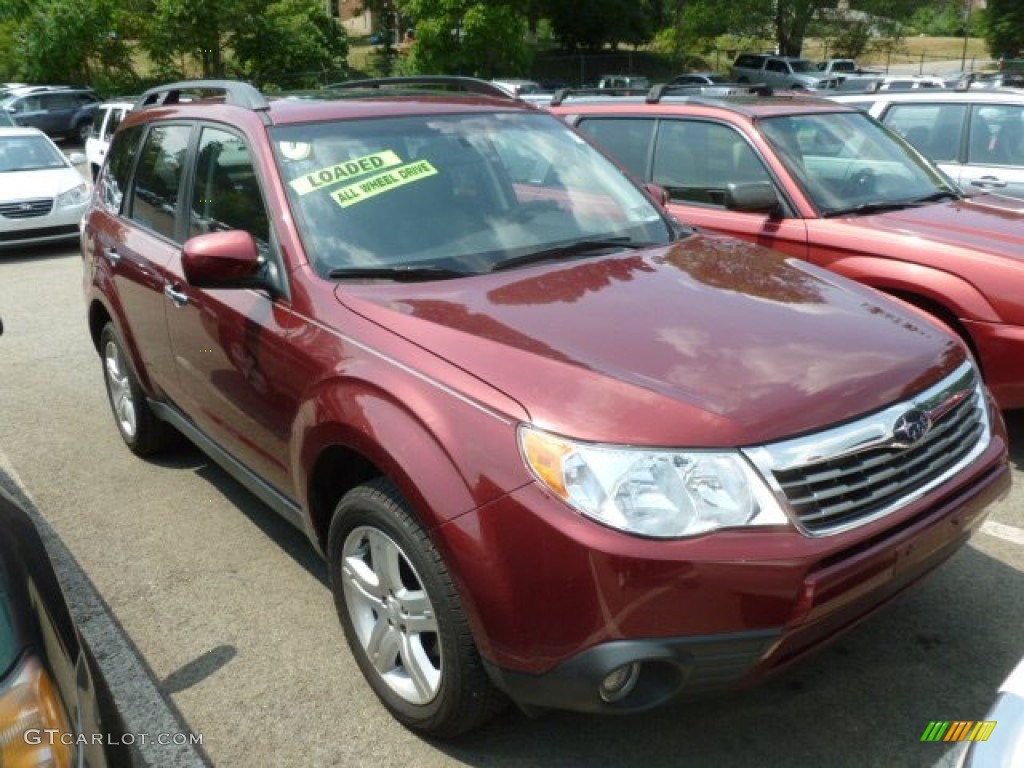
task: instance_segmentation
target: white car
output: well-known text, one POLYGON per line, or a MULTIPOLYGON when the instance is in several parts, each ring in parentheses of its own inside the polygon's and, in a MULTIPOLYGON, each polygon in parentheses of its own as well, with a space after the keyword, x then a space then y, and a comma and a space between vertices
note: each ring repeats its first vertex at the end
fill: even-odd
POLYGON ((90 197, 91 187, 76 166, 85 164, 87 158, 81 153, 72 153, 69 160, 41 130, 28 127, 0 127, 0 248, 78 239, 79 224, 90 197))
POLYGON ((968 739, 962 742, 964 749, 957 764, 958 768, 1013 768, 1024 764, 1024 659, 1022 659, 999 688, 998 695, 982 722, 976 725, 984 727, 980 738, 968 739))
POLYGON ((901 135, 966 190, 979 189, 1024 198, 1024 91, 1008 89, 936 89, 889 91, 828 96, 832 100, 861 108, 901 135))
POLYGON ((85 151, 92 179, 96 178, 102 166, 113 135, 120 122, 133 109, 133 103, 126 101, 112 101, 100 105, 94 117, 92 129, 85 143, 85 151))

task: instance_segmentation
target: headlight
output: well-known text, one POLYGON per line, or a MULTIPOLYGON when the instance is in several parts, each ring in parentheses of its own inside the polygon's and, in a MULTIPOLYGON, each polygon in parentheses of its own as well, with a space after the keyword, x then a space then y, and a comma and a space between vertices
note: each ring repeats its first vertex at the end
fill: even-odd
POLYGON ((74 735, 71 731, 65 708, 49 675, 36 659, 29 656, 13 674, 9 684, 0 684, 0 766, 7 768, 37 768, 42 765, 56 768, 70 768, 74 761, 74 735))
POLYGON ((56 208, 63 208, 75 206, 83 204, 88 201, 90 190, 90 186, 84 182, 81 184, 57 196, 56 201, 56 208))
POLYGON ((519 428, 520 447, 526 463, 541 483, 584 515, 622 531, 659 538, 686 537, 728 527, 788 525, 789 520, 760 476, 737 451, 696 451, 651 449, 583 443, 552 435, 524 425, 519 428))

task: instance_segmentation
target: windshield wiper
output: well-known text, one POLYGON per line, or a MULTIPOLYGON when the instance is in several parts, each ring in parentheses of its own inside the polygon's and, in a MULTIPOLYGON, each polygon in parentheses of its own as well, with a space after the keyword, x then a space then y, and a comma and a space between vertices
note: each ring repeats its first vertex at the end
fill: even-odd
POLYGON ((420 267, 408 265, 404 266, 346 267, 332 269, 327 276, 332 279, 344 279, 348 278, 365 279, 383 279, 398 282, 411 282, 450 279, 468 276, 473 273, 464 272, 440 267, 420 267))
POLYGON ((562 245, 537 251, 514 257, 498 262, 492 267, 491 271, 500 271, 550 260, 554 260, 614 249, 636 249, 650 246, 652 243, 633 241, 626 236, 616 238, 590 239, 577 241, 562 245))
POLYGON ((830 211, 823 214, 824 218, 851 215, 861 215, 923 206, 948 199, 960 200, 962 196, 951 190, 940 190, 925 196, 911 200, 879 201, 865 203, 847 208, 830 211))
POLYGON ((852 215, 863 215, 888 211, 901 210, 906 208, 915 207, 925 204, 925 201, 882 201, 870 202, 861 204, 847 208, 830 211, 823 214, 823 218, 828 218, 852 215))
POLYGON ((951 190, 940 190, 926 196, 918 198, 913 201, 916 204, 924 204, 942 201, 943 200, 957 200, 961 199, 961 195, 951 190))

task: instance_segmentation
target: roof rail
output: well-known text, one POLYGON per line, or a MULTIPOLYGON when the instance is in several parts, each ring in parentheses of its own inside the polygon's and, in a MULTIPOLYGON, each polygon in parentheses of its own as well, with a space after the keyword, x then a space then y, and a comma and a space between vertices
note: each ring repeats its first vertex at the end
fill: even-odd
POLYGON ((374 88, 379 89, 383 86, 458 86, 461 90, 482 95, 498 97, 506 99, 516 99, 508 91, 493 83, 476 78, 460 76, 430 75, 392 77, 363 79, 333 83, 323 86, 324 89, 374 88))
POLYGON ((658 104, 664 97, 681 93, 689 93, 710 98, 723 98, 744 94, 762 96, 772 96, 774 92, 770 85, 762 84, 749 85, 736 83, 716 84, 702 84, 698 83, 684 84, 656 84, 647 93, 645 99, 648 104, 658 104))
POLYGON ((270 104, 261 92, 250 84, 242 81, 210 79, 206 80, 187 80, 161 85, 147 90, 136 100, 133 110, 149 106, 156 106, 180 103, 183 92, 194 91, 214 91, 223 93, 226 103, 243 107, 255 111, 268 111, 270 104))
POLYGON ((650 92, 650 88, 630 88, 626 87, 620 88, 609 87, 607 88, 562 88, 555 91, 550 102, 550 106, 559 106, 570 96, 592 95, 613 96, 627 96, 644 95, 650 92))
POLYGON ((972 72, 961 77, 957 82, 954 89, 958 91, 964 91, 969 90, 971 86, 977 79, 976 73, 972 72))

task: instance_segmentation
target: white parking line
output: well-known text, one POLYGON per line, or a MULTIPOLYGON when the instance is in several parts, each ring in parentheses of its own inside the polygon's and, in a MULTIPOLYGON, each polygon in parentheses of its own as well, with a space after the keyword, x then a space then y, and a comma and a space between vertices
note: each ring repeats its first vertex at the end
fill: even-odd
POLYGON ((1018 545, 1024 546, 1024 530, 1016 527, 992 521, 986 521, 982 526, 980 530, 984 533, 1009 541, 1018 545))

